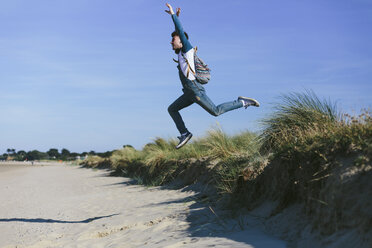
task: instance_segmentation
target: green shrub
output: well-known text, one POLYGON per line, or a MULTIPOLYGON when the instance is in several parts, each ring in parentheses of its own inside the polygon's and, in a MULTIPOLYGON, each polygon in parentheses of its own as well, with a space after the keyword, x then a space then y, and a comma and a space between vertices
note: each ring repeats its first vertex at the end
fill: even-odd
POLYGON ((124 149, 117 150, 111 155, 110 160, 112 165, 112 169, 116 170, 120 169, 121 170, 125 170, 125 168, 131 164, 135 164, 134 163, 143 159, 143 153, 140 151, 138 151, 132 147, 126 146, 128 147, 122 148, 124 149))
POLYGON ((111 164, 110 163, 109 159, 100 157, 96 155, 91 155, 86 159, 79 163, 79 164, 90 168, 97 168, 110 167, 111 164))
POLYGON ((306 91, 306 93, 293 93, 281 96, 281 102, 275 104, 274 112, 262 121, 264 129, 261 136, 263 139, 265 147, 279 147, 297 140, 302 139, 305 131, 306 135, 316 134, 320 132, 334 128, 334 126, 340 124, 340 114, 337 110, 336 105, 326 100, 321 100, 311 91, 306 91))

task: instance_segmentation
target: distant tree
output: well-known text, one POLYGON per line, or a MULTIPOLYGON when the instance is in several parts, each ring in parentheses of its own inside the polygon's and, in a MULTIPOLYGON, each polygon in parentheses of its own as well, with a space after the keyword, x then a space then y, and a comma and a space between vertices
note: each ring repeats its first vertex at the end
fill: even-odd
POLYGON ((21 150, 17 152, 17 155, 24 156, 28 153, 23 150, 21 150))
POLYGON ((125 147, 131 148, 135 148, 131 145, 127 144, 128 145, 123 145, 123 148, 127 148, 125 147))
POLYGON ((7 151, 8 154, 10 155, 10 154, 14 155, 16 151, 16 150, 12 148, 8 148, 7 151))
POLYGON ((91 151, 90 150, 89 155, 96 155, 95 151, 91 151))
POLYGON ((23 151, 25 150, 22 150, 18 151, 15 159, 19 161, 21 161, 25 160, 27 156, 27 152, 23 151))
POLYGON ((64 148, 61 150, 61 159, 64 160, 68 160, 70 157, 70 153, 71 155, 70 151, 64 148))
POLYGON ((96 154, 99 155, 101 157, 105 158, 109 158, 113 153, 115 150, 113 151, 109 151, 102 153, 96 154))
POLYGON ((58 149, 54 148, 50 148, 52 149, 49 149, 49 151, 47 151, 48 156, 51 158, 57 158, 57 160, 60 156, 58 149))
POLYGON ((70 151, 64 148, 63 148, 61 152, 61 155, 64 156, 69 156, 70 155, 70 151))
POLYGON ((6 154, 5 152, 4 154, 0 156, 0 160, 6 160, 8 156, 7 152, 6 154))
POLYGON ((47 153, 44 153, 37 150, 35 150, 27 152, 27 154, 26 158, 29 160, 37 160, 46 159, 48 155, 47 153))
POLYGON ((79 155, 80 157, 80 154, 75 152, 71 153, 70 152, 70 157, 76 159, 79 155))

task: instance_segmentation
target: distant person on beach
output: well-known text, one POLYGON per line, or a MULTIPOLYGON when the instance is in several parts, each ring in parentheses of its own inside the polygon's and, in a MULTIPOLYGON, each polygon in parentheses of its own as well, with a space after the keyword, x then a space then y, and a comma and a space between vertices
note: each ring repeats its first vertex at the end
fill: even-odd
MULTIPOLYGON (((198 66, 203 63, 196 60, 196 50, 189 42, 187 33, 183 29, 178 17, 180 13, 180 8, 177 8, 177 13, 175 14, 171 5, 167 3, 166 6, 170 9, 165 11, 170 14, 175 25, 175 31, 171 34, 172 38, 171 44, 173 49, 178 56, 178 66, 179 75, 183 88, 183 94, 168 107, 168 111, 181 135, 178 138, 180 143, 176 146, 177 150, 187 143, 191 139, 192 135, 186 127, 179 112, 180 110, 189 106, 194 103, 198 104, 209 113, 214 116, 218 116, 226 112, 243 107, 254 106, 259 107, 259 102, 254 99, 240 96, 237 100, 226 102, 216 106, 207 95, 198 74, 198 66)), ((209 69, 206 67, 202 68, 205 72, 209 73, 209 69)))

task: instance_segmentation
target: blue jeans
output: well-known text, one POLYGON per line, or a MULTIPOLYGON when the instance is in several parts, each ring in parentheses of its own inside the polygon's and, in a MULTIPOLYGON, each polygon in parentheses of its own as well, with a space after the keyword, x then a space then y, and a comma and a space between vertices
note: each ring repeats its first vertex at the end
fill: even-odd
POLYGON ((170 115, 175 123, 177 128, 181 134, 188 132, 186 127, 179 112, 180 110, 189 106, 194 103, 198 104, 209 113, 214 116, 218 116, 226 112, 239 108, 243 107, 243 103, 237 100, 223 103, 217 106, 213 103, 211 99, 207 96, 204 87, 196 80, 191 81, 185 77, 181 71, 179 71, 181 81, 183 86, 183 90, 184 94, 182 95, 176 100, 168 107, 168 111, 170 115))

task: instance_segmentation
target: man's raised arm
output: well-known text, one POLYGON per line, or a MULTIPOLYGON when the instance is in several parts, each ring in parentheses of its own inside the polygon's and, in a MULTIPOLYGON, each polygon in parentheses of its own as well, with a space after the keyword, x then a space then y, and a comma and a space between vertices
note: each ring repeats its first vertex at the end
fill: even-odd
POLYGON ((171 5, 167 3, 166 6, 170 9, 165 11, 172 16, 172 19, 175 25, 175 28, 179 36, 183 46, 181 50, 185 53, 191 49, 192 49, 192 45, 191 44, 188 40, 185 34, 182 26, 178 18, 178 17, 180 13, 180 8, 177 8, 177 13, 175 14, 171 5))

